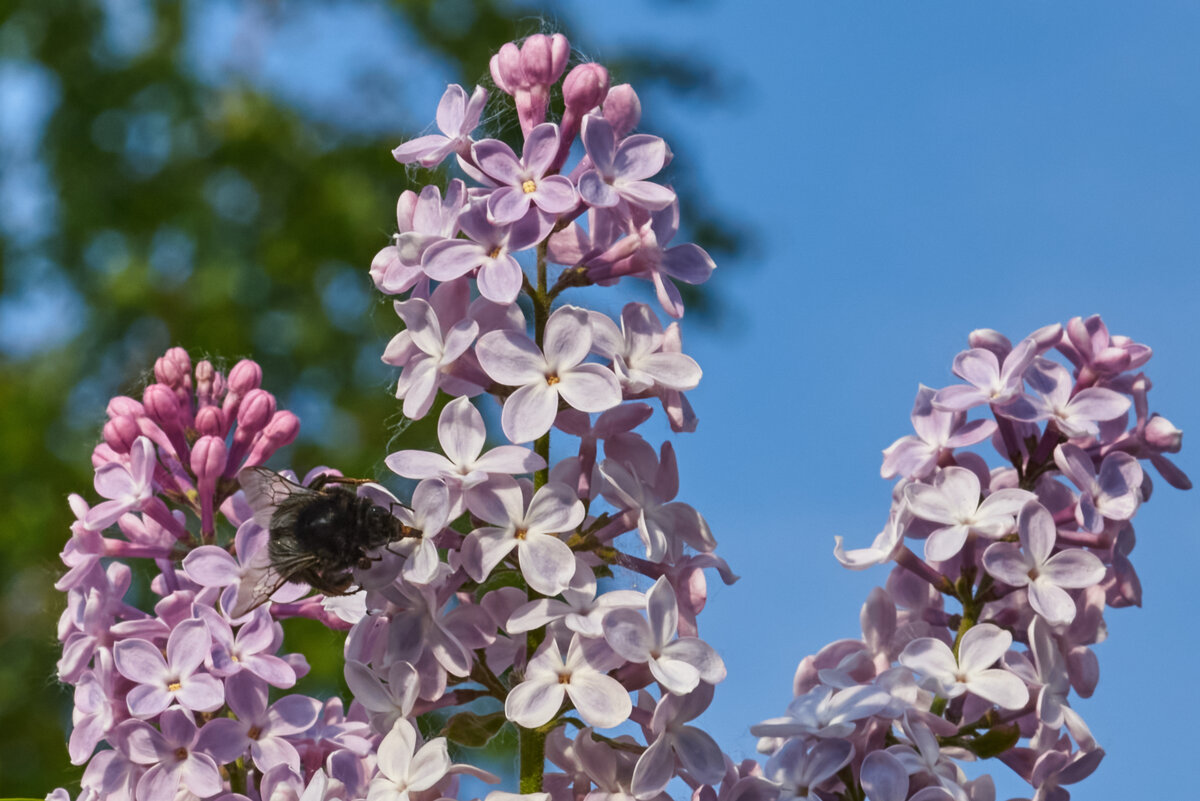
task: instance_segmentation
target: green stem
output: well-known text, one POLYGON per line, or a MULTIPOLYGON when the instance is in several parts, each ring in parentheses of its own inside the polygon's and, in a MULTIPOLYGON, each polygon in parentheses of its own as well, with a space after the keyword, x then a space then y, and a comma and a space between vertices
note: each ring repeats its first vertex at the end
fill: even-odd
POLYGON ((534 729, 518 728, 519 734, 519 759, 520 763, 519 792, 523 794, 542 792, 545 757, 544 753, 546 734, 542 729, 534 729))
MULTIPOLYGON (((541 792, 544 772, 546 731, 542 729, 529 729, 518 726, 519 748, 519 792, 523 794, 541 792)), ((533 307, 535 344, 543 349, 546 326, 550 311, 551 299, 548 293, 547 280, 547 243, 543 242, 537 248, 537 283, 530 295, 533 307)), ((545 460, 546 467, 534 473, 534 492, 548 483, 550 446, 550 431, 534 442, 534 451, 545 460)), ((544 636, 544 630, 536 629, 527 633, 526 649, 527 657, 532 657, 544 636)), ((530 587, 526 592, 529 600, 535 600, 539 595, 530 587)))

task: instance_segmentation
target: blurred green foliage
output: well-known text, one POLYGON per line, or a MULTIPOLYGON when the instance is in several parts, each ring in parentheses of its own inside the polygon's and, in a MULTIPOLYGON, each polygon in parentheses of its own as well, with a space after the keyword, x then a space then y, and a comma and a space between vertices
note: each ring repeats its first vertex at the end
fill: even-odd
MULTIPOLYGON (((71 517, 64 499, 75 491, 94 501, 90 458, 110 395, 138 396, 156 356, 175 344, 226 367, 245 355, 263 364, 264 386, 303 419, 302 435, 283 457, 300 472, 323 462, 353 475, 378 475, 400 417, 379 354, 398 326, 389 304, 372 289, 366 267, 395 227, 393 208, 400 190, 434 176, 396 166, 389 149, 430 122, 439 93, 420 97, 421 116, 381 112, 378 86, 354 85, 338 93, 336 105, 305 89, 337 69, 304 53, 290 53, 290 82, 266 86, 254 69, 255 51, 277 26, 313 15, 309 31, 316 39, 350 35, 327 22, 366 6, 385 22, 360 49, 383 66, 418 56, 445 67, 431 82, 483 82, 489 57, 502 43, 539 30, 539 9, 517 3, 481 1, 185 3, 171 0, 0 0, 0 85, 28 88, 0 93, 0 166, 5 174, 0 183, 0 462, 4 472, 0 538, 0 793, 41 796, 56 786, 75 786, 81 769, 69 766, 65 744, 70 725, 71 693, 55 681, 55 619, 66 603, 52 588, 71 517), (235 19, 231 65, 208 64, 211 21, 235 19), (34 141, 12 145, 24 129, 34 141)), ((633 50, 625 61, 607 62, 616 79, 644 89, 657 79, 715 98, 716 76, 685 56, 633 50)), ((288 648, 306 650, 315 669, 303 688, 328 694, 340 687, 339 645, 326 629, 299 624, 288 629, 288 648)), ((688 210, 687 231, 719 260, 740 245, 739 233, 701 210, 691 172, 672 176, 688 210)), ((428 423, 404 431, 407 448, 432 441, 428 423)), ((646 127, 667 136, 678 154, 682 142, 648 115, 646 127)), ((559 18, 552 25, 585 49, 588 43, 559 18)))

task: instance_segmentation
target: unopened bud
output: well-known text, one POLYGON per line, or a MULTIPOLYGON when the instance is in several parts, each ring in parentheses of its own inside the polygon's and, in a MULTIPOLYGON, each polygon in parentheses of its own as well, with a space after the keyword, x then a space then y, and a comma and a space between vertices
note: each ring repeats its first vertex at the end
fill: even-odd
POLYGON ((623 84, 611 88, 607 93, 603 105, 603 117, 609 122, 618 138, 623 137, 639 125, 641 114, 641 108, 640 101, 636 93, 629 84, 623 84))
POLYGON ((240 396, 244 396, 252 390, 257 388, 261 385, 262 371, 260 366, 254 361, 247 359, 242 359, 229 371, 228 383, 229 389, 240 396))
POLYGON ((217 393, 217 372, 209 360, 202 360, 195 367, 195 387, 197 396, 201 406, 210 404, 217 393))
POLYGON ((255 441, 250 453, 244 463, 245 467, 256 466, 262 464, 277 450, 291 443, 299 433, 300 420, 292 413, 287 410, 276 412, 261 434, 255 441))
POLYGON ((167 432, 178 429, 179 405, 175 394, 166 383, 156 383, 146 387, 143 396, 143 403, 147 416, 167 432))
POLYGON ((528 85, 540 85, 548 87, 557 81, 562 74, 570 54, 570 44, 564 35, 558 33, 548 37, 543 34, 536 34, 526 39, 520 49, 520 65, 528 85))
POLYGON ((1147 422, 1143 431, 1143 438, 1150 447, 1160 452, 1175 453, 1181 449, 1183 431, 1177 428, 1165 417, 1156 414, 1151 416, 1147 422))
POLYGON ((1117 375, 1130 367, 1131 361, 1131 354, 1122 348, 1112 347, 1106 347, 1094 356, 1092 365, 1094 372, 1103 375, 1117 375))
POLYGON ((239 407, 237 416, 238 430, 237 436, 256 433, 266 426, 276 412, 276 400, 270 392, 260 389, 256 389, 248 392, 239 407))
POLYGON ((201 484, 209 483, 215 481, 225 469, 227 453, 227 448, 223 438, 216 436, 201 436, 192 447, 190 463, 193 472, 201 484))
POLYGON ((995 329, 974 329, 968 336, 968 347, 986 350, 996 355, 998 359, 1002 361, 1012 349, 1011 341, 995 329))
POLYGON ((123 454, 128 453, 133 443, 141 433, 136 420, 128 416, 117 416, 109 420, 103 427, 103 439, 115 452, 123 454))
POLYGON ((497 53, 490 59, 489 66, 492 79, 501 90, 511 95, 523 84, 524 78, 521 66, 520 49, 513 43, 509 42, 503 45, 497 53))
POLYGON ((157 381, 173 389, 182 388, 190 388, 191 361, 189 356, 184 348, 176 347, 168 350, 163 356, 156 360, 154 371, 157 381))
POLYGON ((563 83, 563 97, 566 110, 578 116, 582 116, 603 103, 608 92, 610 83, 609 73, 604 67, 593 62, 577 65, 567 76, 563 83))
POLYGON ((194 427, 198 433, 205 436, 223 436, 224 422, 224 415, 218 406, 203 406, 195 416, 194 427))

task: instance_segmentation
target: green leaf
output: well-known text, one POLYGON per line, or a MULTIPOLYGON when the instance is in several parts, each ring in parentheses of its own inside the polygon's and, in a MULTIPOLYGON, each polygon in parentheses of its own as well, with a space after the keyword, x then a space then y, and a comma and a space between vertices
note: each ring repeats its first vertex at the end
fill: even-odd
POLYGON ((448 720, 444 730, 445 736, 451 741, 470 748, 483 748, 497 734, 507 721, 503 709, 483 716, 467 711, 456 714, 448 720))
POLYGON ((997 756, 1015 746, 1020 738, 1020 731, 1018 726, 1014 724, 996 726, 966 744, 968 749, 981 758, 989 758, 997 756))

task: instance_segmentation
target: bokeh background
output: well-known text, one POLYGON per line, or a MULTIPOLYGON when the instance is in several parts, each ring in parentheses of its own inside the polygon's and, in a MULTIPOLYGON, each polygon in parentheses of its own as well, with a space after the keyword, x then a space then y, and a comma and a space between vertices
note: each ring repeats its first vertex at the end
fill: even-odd
MULTIPOLYGON (((1113 330, 1153 346, 1151 406, 1187 431, 1199 416, 1200 294, 1200 7, 1188 2, 922 3, 615 0, 532 3, 471 0, 335 1, 0 0, 0 762, 0 796, 38 796, 79 776, 65 758, 70 696, 54 682, 54 622, 64 603, 51 588, 69 520, 65 495, 91 492, 90 454, 110 395, 137 392, 154 358, 172 344, 229 364, 246 355, 263 362, 266 386, 303 418, 302 438, 281 459, 301 469, 324 462, 356 475, 379 475, 400 417, 379 354, 398 322, 365 273, 393 226, 396 195, 439 177, 399 167, 388 151, 428 126, 445 83, 484 81, 488 56, 505 40, 555 29, 642 94, 645 130, 666 136, 677 156, 668 175, 682 196, 687 236, 710 250, 721 267, 688 308, 684 340, 707 374, 691 398, 702 420, 697 434, 677 437, 683 497, 704 511, 740 583, 713 587, 702 632, 724 655, 731 673, 702 722, 734 758, 754 755, 749 726, 784 709, 796 662, 832 639, 858 635, 858 606, 885 572, 847 573, 831 557, 833 534, 866 545, 886 520, 889 485, 878 477, 880 450, 909 431, 908 414, 919 382, 942 387, 970 329, 993 326, 1015 339, 1046 323, 1101 312, 1113 330)), ((1108 754, 1097 775, 1077 787, 1077 798, 1173 797, 1190 785, 1190 713, 1200 701, 1195 674, 1199 502, 1161 482, 1139 517, 1135 562, 1145 587, 1145 609, 1111 611, 1097 695, 1078 706, 1108 754)), ((337 642, 296 626, 287 635, 314 663, 313 687, 338 692, 337 642)), ((997 774, 1002 798, 1027 794, 1002 765, 981 765, 997 774)), ((1187 436, 1178 463, 1195 476, 1199 465, 1187 436)), ((429 434, 417 425, 402 433, 408 448, 429 434)))

